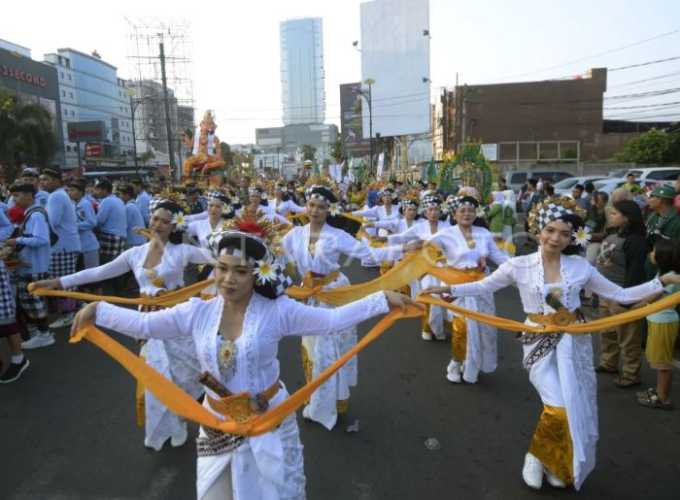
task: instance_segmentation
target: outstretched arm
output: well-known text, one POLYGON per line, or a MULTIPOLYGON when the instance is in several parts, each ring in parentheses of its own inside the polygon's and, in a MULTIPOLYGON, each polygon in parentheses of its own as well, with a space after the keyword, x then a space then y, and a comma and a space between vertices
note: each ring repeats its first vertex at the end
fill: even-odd
POLYGON ((143 313, 135 310, 112 305, 105 302, 94 302, 89 304, 76 315, 71 330, 71 336, 88 324, 94 323, 98 326, 110 329, 127 336, 139 339, 157 338, 162 339, 169 339, 191 334, 192 303, 197 299, 193 299, 171 308, 158 311, 143 313))

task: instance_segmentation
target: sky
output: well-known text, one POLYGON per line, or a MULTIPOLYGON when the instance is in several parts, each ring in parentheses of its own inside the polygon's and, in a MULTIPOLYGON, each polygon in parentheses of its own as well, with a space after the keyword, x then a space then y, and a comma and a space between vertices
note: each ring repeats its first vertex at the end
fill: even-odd
MULTIPOLYGON (((132 76, 128 55, 129 21, 136 22, 141 19, 186 20, 191 24, 193 92, 198 118, 206 108, 215 110, 220 139, 229 143, 254 143, 255 128, 281 125, 281 106, 279 22, 293 17, 323 17, 323 28, 327 122, 339 124, 339 84, 361 80, 361 54, 352 47, 352 41, 360 39, 360 0, 261 0, 210 2, 116 0, 98 8, 90 2, 63 0, 59 2, 14 2, 4 7, 0 22, 0 38, 31 48, 33 59, 42 60, 44 54, 67 46, 90 54, 95 48, 104 60, 118 67, 120 78, 132 76)), ((432 99, 436 97, 441 86, 452 87, 456 82, 474 84, 576 77, 592 67, 610 67, 605 105, 609 118, 680 120, 680 100, 680 92, 651 98, 637 95, 642 92, 680 88, 680 59, 636 68, 610 71, 615 68, 680 56, 680 2, 672 0, 430 0, 431 65, 432 99), (637 106, 669 104, 661 107, 641 108, 637 106)))

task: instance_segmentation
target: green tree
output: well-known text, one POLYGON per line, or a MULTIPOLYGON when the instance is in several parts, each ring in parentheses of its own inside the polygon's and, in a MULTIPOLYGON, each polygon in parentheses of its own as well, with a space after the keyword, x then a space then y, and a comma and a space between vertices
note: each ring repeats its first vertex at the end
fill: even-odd
POLYGON ((344 156, 344 144, 340 135, 339 134, 332 147, 331 154, 336 163, 340 163, 344 156))
POLYGON ((308 161, 306 160, 314 161, 315 159, 316 148, 310 145, 306 144, 302 146, 303 161, 308 161))
POLYGON ((641 164, 659 164, 677 160, 677 158, 673 158, 674 154, 678 149, 674 142, 679 140, 675 133, 671 134, 654 128, 627 141, 622 150, 615 157, 617 161, 630 162, 641 164))
POLYGON ((57 143, 56 135, 53 129, 53 119, 49 112, 41 106, 36 104, 25 104, 20 102, 13 96, 5 92, 0 91, 0 164, 4 167, 6 176, 10 179, 14 179, 18 167, 24 162, 42 166, 46 166, 52 159, 56 151, 57 143))
POLYGON ((228 143, 224 142, 220 142, 221 150, 221 154, 222 158, 225 162, 226 166, 228 167, 233 165, 234 158, 234 154, 231 149, 228 143))

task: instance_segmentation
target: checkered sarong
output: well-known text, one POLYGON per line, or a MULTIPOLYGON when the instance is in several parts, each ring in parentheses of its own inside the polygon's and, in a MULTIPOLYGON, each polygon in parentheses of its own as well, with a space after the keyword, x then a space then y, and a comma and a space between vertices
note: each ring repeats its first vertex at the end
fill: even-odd
POLYGON ((118 236, 106 233, 100 233, 98 237, 100 245, 100 255, 102 260, 109 261, 114 259, 125 250, 126 239, 118 236))
POLYGON ((48 279, 48 273, 35 273, 37 274, 17 275, 17 293, 19 305, 26 314, 32 319, 39 319, 47 317, 48 313, 47 305, 46 301, 43 297, 39 297, 29 293, 27 289, 29 283, 41 280, 48 279))
POLYGON ((78 252, 73 252, 61 251, 56 253, 52 253, 50 262, 49 271, 51 278, 58 278, 75 273, 77 264, 78 252))
POLYGON ((15 321, 16 315, 16 303, 9 275, 3 261, 0 261, 0 325, 15 321))

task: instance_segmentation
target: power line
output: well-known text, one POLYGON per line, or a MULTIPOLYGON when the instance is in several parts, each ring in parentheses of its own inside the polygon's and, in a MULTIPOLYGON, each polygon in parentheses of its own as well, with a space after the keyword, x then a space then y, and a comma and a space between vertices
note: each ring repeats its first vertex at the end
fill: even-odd
POLYGON ((603 52, 583 57, 552 66, 528 72, 513 75, 509 75, 505 77, 499 78, 499 80, 504 80, 510 78, 516 78, 530 75, 569 66, 587 60, 622 51, 655 40, 680 33, 680 28, 669 32, 662 33, 658 35, 623 46, 607 50, 603 52))
POLYGON ((608 72, 612 72, 629 69, 634 68, 642 67, 671 61, 680 60, 680 56, 673 57, 662 59, 635 64, 624 66, 617 67, 613 68, 608 68, 608 72))

